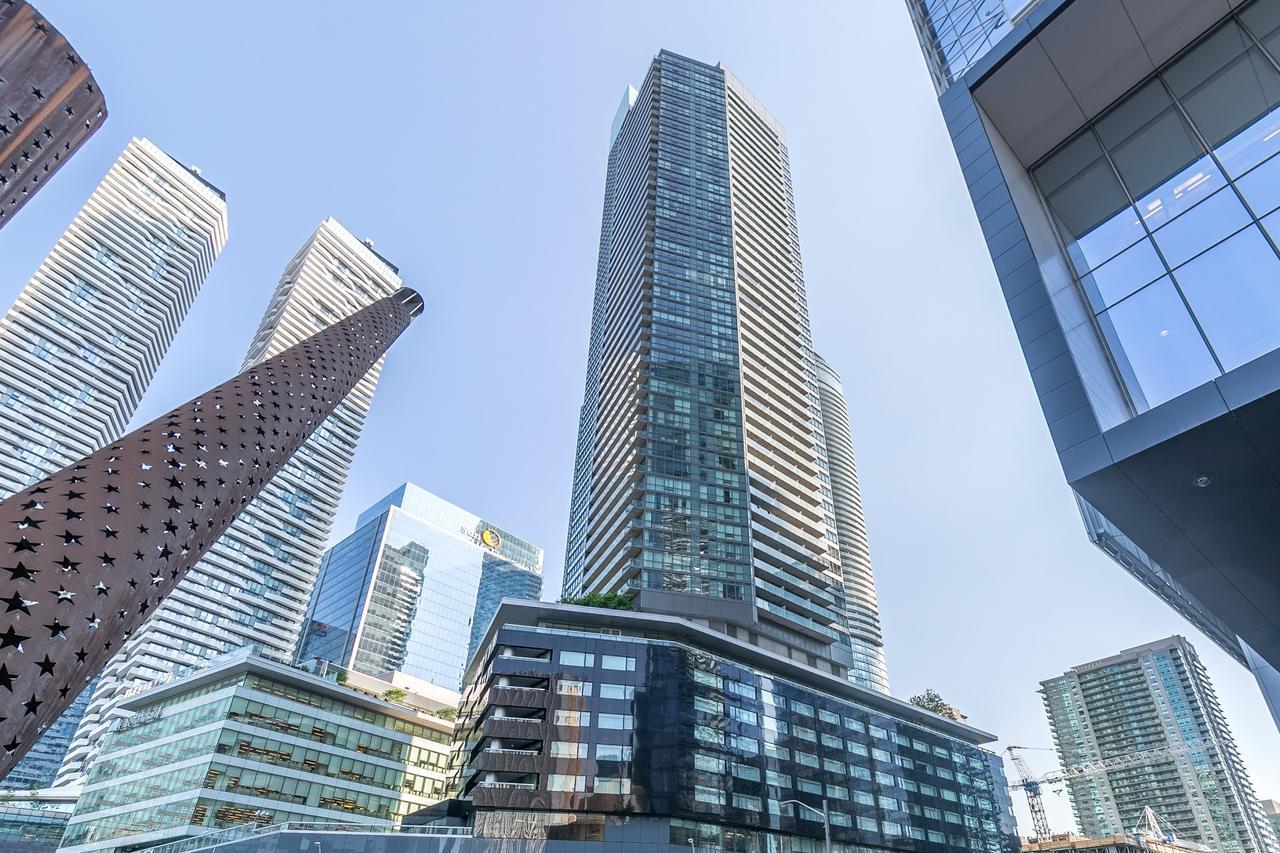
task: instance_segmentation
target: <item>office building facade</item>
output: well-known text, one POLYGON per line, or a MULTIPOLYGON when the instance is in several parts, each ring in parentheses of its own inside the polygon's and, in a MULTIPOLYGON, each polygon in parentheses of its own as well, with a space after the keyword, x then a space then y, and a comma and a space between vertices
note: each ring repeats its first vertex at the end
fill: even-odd
POLYGON ((650 850, 672 846, 736 850, 817 850, 823 834, 822 802, 827 801, 833 840, 848 849, 1017 851, 1018 843, 1001 760, 980 746, 994 737, 686 619, 669 615, 508 601, 502 605, 468 673, 468 685, 459 714, 458 790, 473 805, 472 830, 477 838, 511 837, 648 842, 650 850))
POLYGON ((889 686, 874 578, 872 571, 868 538, 858 482, 848 410, 839 374, 819 355, 815 354, 819 395, 839 547, 846 616, 853 655, 848 677, 856 683, 889 693, 889 686))
POLYGON ((1264 814, 1271 826, 1273 833, 1280 840, 1280 803, 1272 799, 1266 799, 1260 801, 1264 814))
POLYGON ((811 341, 784 130, 724 66, 712 66, 662 51, 639 90, 629 89, 613 125, 571 513, 564 592, 569 599, 585 592, 627 592, 642 609, 684 614, 800 656, 816 665, 847 672, 852 662, 840 552, 815 358, 811 341))
POLYGON ((116 720, 88 776, 62 840, 61 849, 80 852, 134 849, 255 822, 264 825, 292 821, 387 825, 445 796, 453 725, 449 720, 253 654, 244 649, 189 675, 130 697, 119 706, 125 714, 116 720))
POLYGON ((1069 767, 1156 750, 1148 761, 1068 779, 1067 788, 1082 834, 1094 838, 1125 833, 1141 823, 1145 807, 1150 807, 1182 837, 1228 853, 1274 853, 1280 849, 1258 802, 1205 669, 1193 647, 1182 637, 1172 637, 1075 667, 1063 675, 1042 682, 1041 691, 1062 766, 1069 767))
POLYGON ((408 482, 359 515, 355 532, 326 552, 295 654, 299 661, 324 660, 371 676, 396 671, 451 690, 459 690, 469 658, 503 597, 537 600, 541 592, 542 550, 482 518, 464 510, 408 482))
POLYGON ((105 100, 89 68, 63 35, 26 0, 13 0, 0 7, 0 90, 0 213, 0 229, 50 180, 59 168, 101 127, 107 116, 105 100))
MULTIPOLYGON (((221 191, 146 139, 131 140, 0 322, 0 498, 8 496, 121 436, 227 238, 227 205, 221 191)), ((52 782, 85 705, 81 700, 50 730, 2 784, 6 787, 42 787, 52 782)))
POLYGON ((1270 556, 1280 547, 1280 487, 1271 464, 1274 410, 1280 402, 1280 298, 1272 284, 1280 273, 1276 228, 1280 195, 1280 95, 1280 2, 1223 0, 1190 4, 1089 3, 1078 0, 1044 0, 1001 10, 991 38, 961 51, 949 24, 975 3, 909 0, 947 124, 1064 472, 1080 499, 1094 540, 1116 530, 1133 546, 1119 561, 1128 568, 1146 562, 1177 585, 1161 585, 1164 596, 1254 670, 1280 725, 1280 588, 1270 556))
MULTIPOLYGON (((59 785, 79 782, 106 730, 114 707, 129 693, 237 648, 250 645, 280 660, 291 660, 325 544, 380 371, 381 358, 256 498, 243 509, 229 528, 104 670, 56 780, 59 785)), ((318 227, 285 269, 243 364, 246 368, 274 356, 320 330, 401 288, 397 270, 331 218, 318 227)))

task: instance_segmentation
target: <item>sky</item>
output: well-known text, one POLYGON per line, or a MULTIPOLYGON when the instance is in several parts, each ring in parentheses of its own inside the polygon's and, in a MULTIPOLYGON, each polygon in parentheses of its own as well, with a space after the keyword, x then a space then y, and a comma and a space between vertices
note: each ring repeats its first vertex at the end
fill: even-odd
MULTIPOLYGON (((108 101, 107 123, 0 233, 0 306, 10 303, 132 135, 146 137, 227 192, 231 236, 133 419, 136 426, 236 373, 283 267, 319 222, 331 214, 387 257, 425 298, 426 310, 390 352, 333 531, 334 540, 350 532, 357 513, 408 479, 546 549, 545 598, 558 597, 579 405, 581 401, 610 122, 627 84, 639 84, 659 48, 727 65, 787 128, 815 348, 843 375, 853 426, 893 691, 903 698, 932 686, 1004 745, 1052 746, 1037 684, 1075 665, 1178 632, 1190 638, 1205 660, 1260 797, 1280 797, 1280 737, 1249 674, 1088 543, 1052 447, 902 0, 840 2, 452 3, 275 0, 251 4, 38 0, 38 6, 90 65, 108 101)), ((1065 793, 1047 793, 1046 804, 1056 830, 1072 826, 1065 793)), ((1055 767, 1053 752, 1025 753, 1038 773, 1055 767)), ((1014 795, 1021 828, 1031 831, 1023 799, 1014 795)))

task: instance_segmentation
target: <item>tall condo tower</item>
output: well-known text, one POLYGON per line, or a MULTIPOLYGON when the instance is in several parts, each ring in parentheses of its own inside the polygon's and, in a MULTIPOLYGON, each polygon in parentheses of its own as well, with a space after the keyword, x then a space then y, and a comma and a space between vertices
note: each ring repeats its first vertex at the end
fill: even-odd
MULTIPOLYGON (((0 497, 6 497, 121 436, 227 238, 227 206, 222 192, 143 138, 130 142, 0 322, 0 497)), ((31 788, 47 786, 53 779, 86 703, 80 701, 49 730, 5 780, 6 785, 31 788)))
POLYGON ((1042 693, 1062 766, 1072 766, 1166 747, 1148 762, 1075 778, 1067 782, 1071 804, 1084 835, 1097 838, 1126 832, 1139 823, 1145 806, 1150 806, 1182 836, 1226 853, 1272 853, 1278 849, 1272 832, 1262 812, 1205 669, 1192 645, 1177 635, 1073 668, 1063 675, 1042 682, 1042 693))
POLYGON ((0 117, 0 223, 2 228, 103 123, 107 114, 104 98, 87 66, 61 34, 27 0, 8 0, 0 6, 0 117))
MULTIPOLYGON (((171 678, 175 672, 195 667, 236 648, 254 644, 263 654, 282 660, 290 660, 351 461, 378 380, 381 359, 260 494, 239 514, 234 523, 105 669, 57 777, 58 785, 79 782, 118 702, 143 685, 171 678)), ((320 225, 286 267, 244 361, 245 368, 276 355, 317 331, 396 291, 402 285, 397 269, 331 218, 320 225)))
POLYGON ((835 509, 801 265, 785 135, 781 126, 728 70, 662 51, 639 90, 629 89, 613 125, 584 399, 580 422, 564 593, 627 591, 642 609, 681 614, 829 670, 846 671, 851 661, 835 509))
POLYGON ((856 468, 847 406, 839 374, 819 355, 815 355, 819 392, 840 551, 845 600, 845 608, 854 660, 848 677, 857 683, 888 693, 889 688, 868 539, 856 468))

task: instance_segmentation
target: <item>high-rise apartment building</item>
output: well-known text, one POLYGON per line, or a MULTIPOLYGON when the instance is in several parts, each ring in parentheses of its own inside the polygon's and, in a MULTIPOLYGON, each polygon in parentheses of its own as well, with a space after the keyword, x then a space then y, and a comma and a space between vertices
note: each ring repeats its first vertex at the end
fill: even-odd
POLYGON ((325 553, 296 653, 299 661, 324 660, 373 677, 397 671, 450 690, 458 690, 471 655, 504 597, 537 600, 541 592, 543 550, 411 483, 405 483, 358 516, 354 532, 325 553))
POLYGON ((889 693, 888 678, 866 527, 856 469, 847 405, 839 374, 819 355, 815 355, 819 393, 840 552, 846 614, 853 656, 848 678, 868 687, 889 693))
POLYGON ((580 423, 564 590, 570 598, 584 592, 629 592, 640 606, 706 620, 738 635, 798 655, 813 665, 846 672, 852 662, 838 532, 815 357, 811 342, 785 135, 779 124, 728 70, 662 51, 639 90, 629 89, 613 125, 584 399, 580 423))
MULTIPOLYGON (((290 661, 324 548, 381 367, 381 359, 238 518, 104 670, 57 779, 58 785, 78 782, 109 725, 111 712, 124 697, 151 683, 167 679, 176 671, 196 666, 236 648, 253 645, 265 655, 290 661)), ((396 291, 402 285, 397 269, 331 218, 321 224, 286 267, 244 361, 245 369, 277 354, 319 330, 396 291)))
POLYGON ((1071 766, 1160 749, 1148 761, 1068 779, 1068 790, 1074 812, 1084 835, 1092 837, 1121 834, 1138 825, 1148 805, 1181 836, 1226 853, 1276 853, 1276 840, 1262 812, 1207 673, 1190 642, 1175 636, 1075 667, 1063 675, 1042 682, 1042 693, 1062 766, 1071 766))
POLYGON ((1271 826, 1274 835, 1280 840, 1280 802, 1273 799, 1266 799, 1260 801, 1264 814, 1271 826))
POLYGON ((9 0, 0 6, 0 118, 0 227, 4 226, 103 123, 107 114, 105 101, 90 70, 61 33, 26 0, 9 0))
MULTIPOLYGON (((121 436, 227 238, 227 204, 219 189, 145 139, 132 139, 0 322, 0 444, 0 497, 6 497, 121 436)), ((6 780, 7 786, 38 787, 51 782, 79 719, 73 711, 84 707, 81 701, 53 726, 6 780)))
POLYGON ((1003 4, 978 0, 907 0, 939 93, 939 101, 1058 455, 1096 543, 1254 671, 1280 726, 1280 582, 1272 558, 1280 547, 1280 480, 1275 473, 1276 433, 1272 426, 1280 392, 1280 200, 1280 0, 1216 0, 1189 4, 1058 0, 1003 4))

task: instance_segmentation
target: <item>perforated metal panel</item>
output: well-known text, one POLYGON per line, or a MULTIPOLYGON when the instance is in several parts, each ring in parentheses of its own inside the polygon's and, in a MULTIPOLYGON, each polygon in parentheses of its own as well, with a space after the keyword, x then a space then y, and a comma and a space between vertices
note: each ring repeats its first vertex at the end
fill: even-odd
POLYGON ((271 478, 284 465, 423 308, 419 294, 406 288, 339 322, 0 503, 0 707, 0 779, 7 772, 156 607, 271 478))

